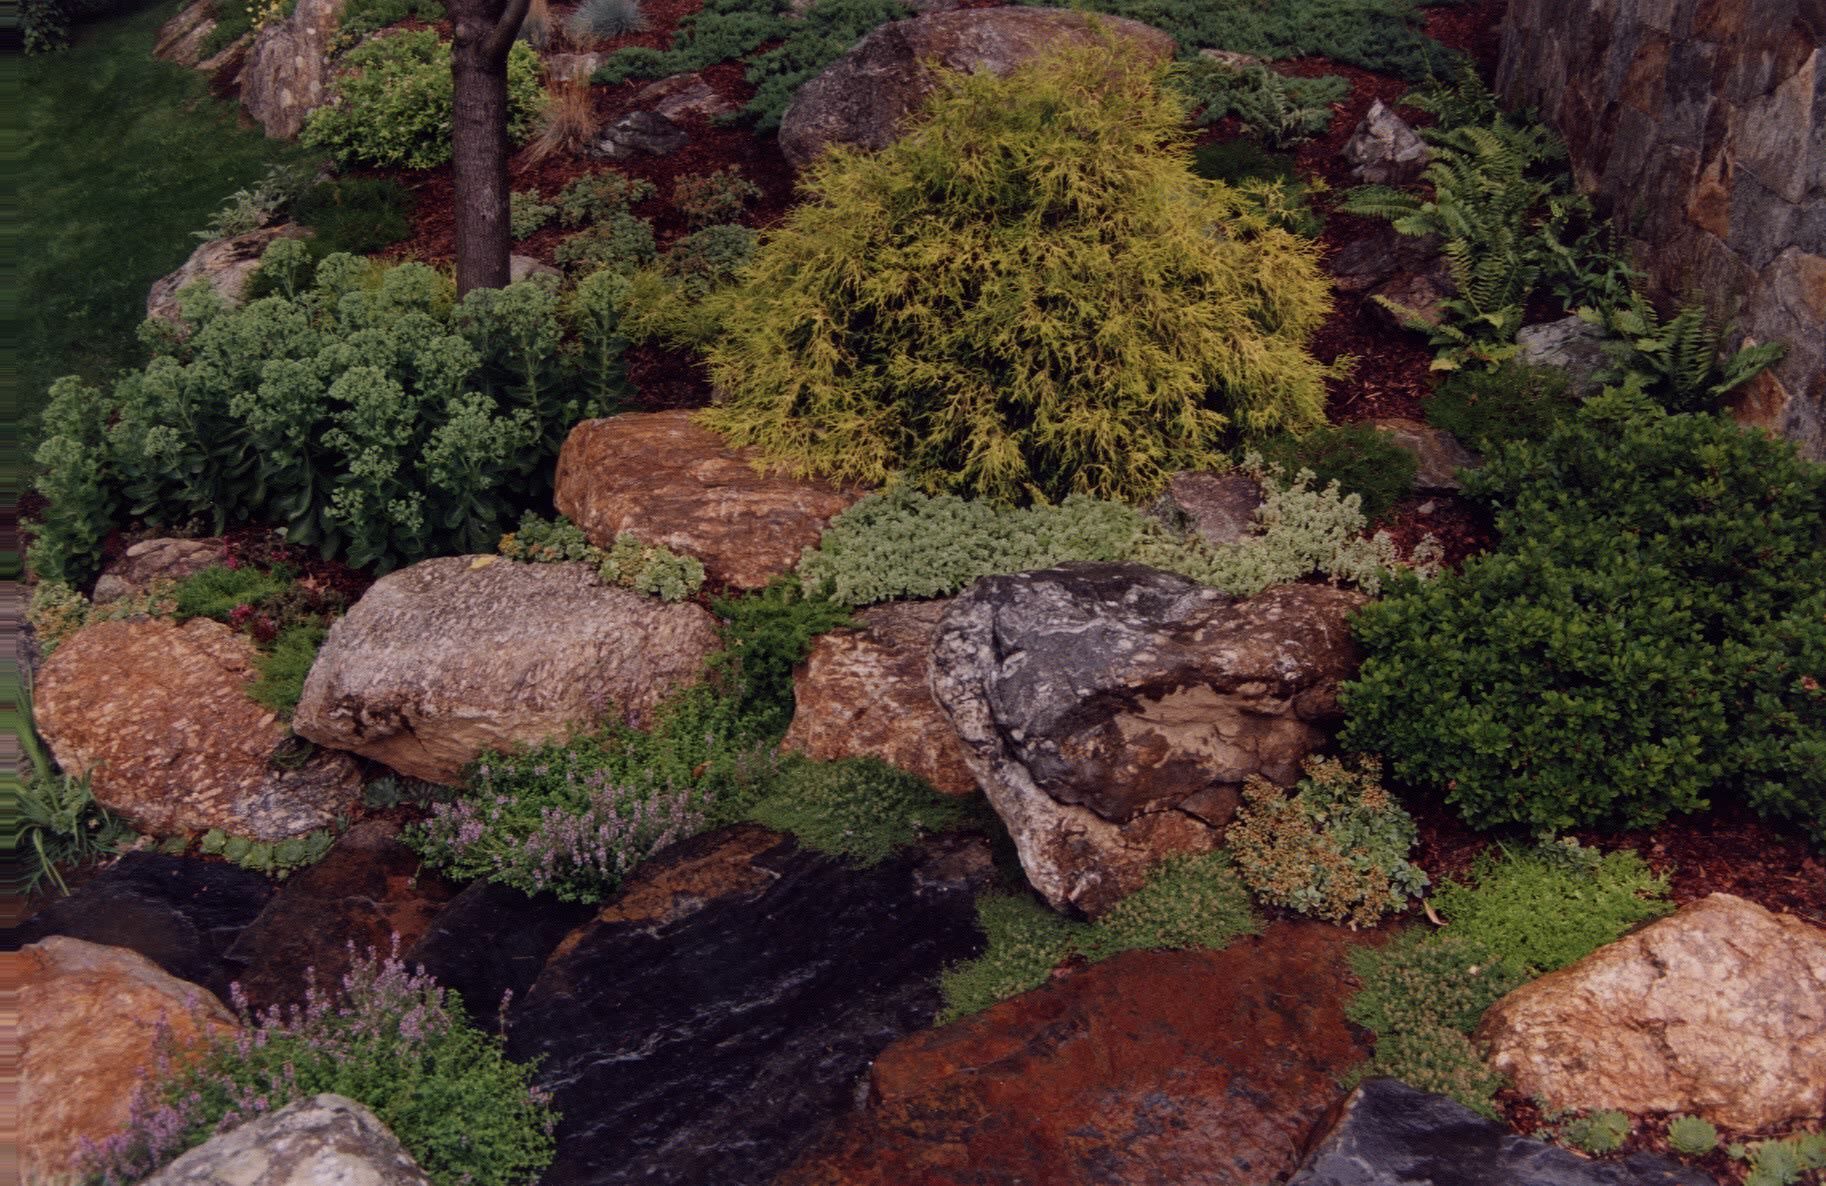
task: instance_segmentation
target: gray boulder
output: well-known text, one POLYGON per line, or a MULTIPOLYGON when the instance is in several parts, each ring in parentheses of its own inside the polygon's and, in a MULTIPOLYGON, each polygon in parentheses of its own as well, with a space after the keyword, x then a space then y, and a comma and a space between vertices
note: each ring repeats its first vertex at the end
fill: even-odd
POLYGON ((1594 393, 1601 385, 1593 376, 1609 364, 1603 331, 1575 315, 1554 321, 1525 327, 1516 335, 1520 350, 1518 360, 1527 365, 1556 368, 1566 373, 1573 391, 1581 395, 1594 393))
POLYGON ((322 1094, 293 1103, 222 1134, 181 1156, 145 1182, 145 1186, 431 1186, 431 1182, 382 1122, 365 1106, 339 1095, 322 1094))
POLYGON ((1430 150, 1413 128, 1377 99, 1373 103, 1341 151, 1354 176, 1367 183, 1397 185, 1407 184, 1419 178, 1430 158, 1430 150))

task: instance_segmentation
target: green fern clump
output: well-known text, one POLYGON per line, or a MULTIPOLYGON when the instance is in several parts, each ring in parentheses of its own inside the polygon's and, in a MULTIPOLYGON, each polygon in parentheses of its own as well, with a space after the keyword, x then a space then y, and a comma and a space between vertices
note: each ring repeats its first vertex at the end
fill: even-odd
POLYGON ((1786 351, 1781 343, 1764 343, 1746 347, 1720 359, 1721 330, 1708 319, 1704 306, 1696 302, 1681 306, 1673 317, 1663 320, 1649 301, 1634 293, 1626 305, 1599 310, 1583 309, 1580 316, 1603 327, 1614 340, 1614 367, 1593 377, 1601 381, 1621 381, 1633 374, 1641 376, 1646 390, 1672 412, 1712 411, 1731 392, 1780 359, 1786 351))
POLYGON ((1325 368, 1304 350, 1328 303, 1313 246, 1257 217, 1233 191, 1189 172, 1178 104, 1159 90, 1151 70, 1133 60, 1112 71, 1108 50, 1065 52, 1000 78, 988 72, 943 78, 920 127, 875 155, 835 148, 810 166, 806 200, 766 239, 740 283, 708 298, 724 331, 707 355, 723 401, 702 414, 704 424, 793 472, 876 483, 901 470, 922 486, 1014 500, 1056 500, 1074 494, 1138 498, 1154 494, 1172 471, 1214 465, 1229 430, 1259 433, 1321 424, 1325 368))

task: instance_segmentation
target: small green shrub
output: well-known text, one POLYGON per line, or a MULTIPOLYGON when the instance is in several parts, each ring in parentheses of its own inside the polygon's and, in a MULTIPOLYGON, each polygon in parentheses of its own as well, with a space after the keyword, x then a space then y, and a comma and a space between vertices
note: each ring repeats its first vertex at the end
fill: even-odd
POLYGON ((301 695, 304 683, 326 636, 326 629, 320 625, 300 624, 286 628, 278 634, 271 648, 256 661, 256 679, 249 693, 256 702, 274 712, 280 719, 289 721, 301 695))
POLYGON ((1561 860, 1545 859, 1532 852, 1504 852, 1499 859, 1481 858, 1474 868, 1471 882, 1447 881, 1434 889, 1431 903, 1447 923, 1447 932, 1488 951, 1499 952, 1506 963, 1532 977, 1563 967, 1616 939, 1636 925, 1671 913, 1672 905, 1666 901, 1667 878, 1653 875, 1636 854, 1625 851, 1608 854, 1586 873, 1561 860))
POLYGON ((1576 411, 1577 401, 1566 372, 1554 367, 1532 367, 1509 359, 1490 369, 1472 368, 1453 370, 1428 399, 1425 413, 1428 423, 1450 433, 1474 449, 1486 452, 1515 441, 1541 441, 1576 411))
POLYGON ((13 783, 15 826, 10 839, 25 862, 17 883, 8 876, 8 890, 31 896, 47 880, 63 894, 69 893, 60 869, 81 866, 117 851, 134 838, 135 833, 94 800, 89 778, 58 772, 33 724, 30 692, 23 690, 17 708, 0 713, 0 721, 18 741, 29 762, 22 779, 13 783))
POLYGON ((1344 494, 1358 496, 1364 520, 1374 525, 1411 489, 1419 466, 1413 454, 1395 444, 1390 435, 1366 424, 1321 426, 1303 435, 1281 435, 1265 439, 1258 445, 1264 461, 1291 474, 1305 469, 1315 474, 1314 486, 1323 487, 1336 481, 1344 494))
POLYGON ((1313 245, 1267 223, 1235 192, 1190 173, 1179 104, 1159 91, 1152 71, 1137 59, 1112 72, 1107 50, 1065 52, 1000 78, 989 72, 945 76, 918 127, 877 154, 831 150, 810 167, 804 201, 766 238, 740 283, 707 297, 724 330, 707 355, 723 400, 700 415, 704 424, 789 470, 878 484, 898 470, 928 487, 1014 500, 1058 500, 1075 493, 1131 498, 1151 496, 1174 470, 1212 466, 1230 429, 1256 434, 1321 424, 1325 368, 1304 349, 1329 303, 1313 245))
POLYGON ((314 232, 305 242, 315 260, 340 252, 365 256, 409 237, 414 200, 409 190, 391 178, 359 178, 349 177, 320 183, 305 190, 291 206, 293 219, 314 232))
POLYGON ((788 578, 780 578, 759 591, 715 601, 712 608, 724 621, 726 646, 719 663, 729 683, 736 689, 736 711, 759 735, 778 739, 790 724, 794 708, 792 671, 808 655, 814 638, 832 630, 855 625, 848 607, 812 592, 803 591, 788 578))
POLYGON ((264 841, 228 834, 219 829, 211 829, 202 836, 198 846, 201 853, 218 856, 240 867, 283 879, 296 870, 313 865, 327 855, 336 840, 334 834, 326 829, 316 830, 303 836, 277 841, 264 841))
POLYGON ((676 241, 666 254, 661 265, 662 274, 678 282, 687 298, 696 300, 739 279, 742 269, 753 259, 758 241, 755 232, 746 227, 725 224, 706 227, 676 241))
POLYGON ((681 176, 673 182, 672 202, 693 229, 699 229, 721 223, 737 222, 750 202, 763 196, 760 189, 741 175, 740 167, 734 165, 706 174, 681 176))
POLYGON ((348 0, 337 21, 338 45, 351 46, 370 34, 412 18, 431 24, 443 20, 446 14, 444 6, 434 0, 348 0))
POLYGON ((1562 1128, 1561 1133, 1566 1142, 1588 1154, 1599 1155, 1614 1152, 1622 1147, 1631 1132, 1630 1118, 1619 1110, 1607 1109, 1593 1112, 1566 1122, 1562 1128))
POLYGON ((545 226, 558 212, 558 206, 544 203, 538 190, 512 192, 510 196, 510 231, 515 240, 527 238, 545 226))
POLYGON ((554 260, 558 265, 582 272, 607 270, 630 273, 651 262, 657 253, 651 222, 623 211, 614 211, 589 227, 561 239, 554 252, 554 260))
POLYGON ((1273 148, 1284 149, 1327 132, 1333 113, 1330 105, 1348 96, 1351 84, 1342 77, 1292 78, 1260 66, 1235 67, 1201 56, 1175 62, 1166 75, 1169 86, 1180 93, 1197 113, 1197 123, 1210 125, 1235 114, 1246 133, 1273 148))
POLYGON ((573 41, 582 44, 597 39, 609 39, 640 31, 647 27, 647 19, 638 0, 581 0, 566 24, 566 32, 573 41))
POLYGON ((180 622, 199 616, 226 622, 235 609, 243 605, 257 605, 284 592, 291 582, 275 572, 249 567, 230 568, 216 563, 177 583, 172 593, 175 608, 173 616, 180 622))
POLYGON ((580 175, 562 189, 555 199, 562 222, 567 226, 582 226, 602 221, 617 213, 626 213, 630 207, 653 196, 656 191, 651 183, 643 179, 633 178, 615 169, 605 169, 598 172, 580 175))
POLYGON ((1748 1159, 1750 1164, 1743 1186, 1789 1186, 1802 1181, 1802 1175, 1815 1170, 1826 1169, 1826 1133, 1801 1132, 1783 1140, 1756 1142, 1747 1149, 1739 1145, 1730 1146, 1731 1155, 1739 1160, 1748 1159))
POLYGON ((1381 1077, 1398 1079, 1420 1089, 1449 1097, 1494 1121, 1503 1119, 1493 1097, 1505 1082, 1503 1076, 1487 1067, 1469 1037, 1462 1032, 1437 1023, 1423 1022, 1378 1039, 1374 1056, 1348 1072, 1344 1079, 1349 1087, 1366 1078, 1381 1077))
POLYGON ((1685 1156, 1700 1157, 1709 1154, 1718 1146, 1718 1132, 1715 1126, 1701 1117, 1679 1113, 1668 1121, 1668 1136, 1670 1147, 1685 1156))
POLYGON ((873 758, 854 758, 831 762, 816 762, 796 757, 785 760, 760 797, 745 809, 746 817, 767 827, 792 834, 804 846, 844 857, 861 866, 879 864, 897 849, 916 842, 921 835, 948 831, 980 820, 980 814, 969 801, 939 794, 923 779, 873 758))
POLYGON ((503 536, 497 546, 502 556, 525 562, 581 561, 596 566, 598 578, 606 585, 617 585, 670 602, 681 601, 701 588, 706 578, 701 562, 693 557, 673 553, 661 546, 644 544, 630 535, 619 535, 608 550, 591 545, 581 530, 561 516, 551 522, 529 511, 516 531, 503 536))
MULTIPOLYGON (((419 30, 383 36, 354 48, 342 60, 342 70, 330 84, 331 100, 309 115, 300 142, 334 152, 343 162, 428 169, 449 161, 451 149, 452 79, 448 46, 431 30, 419 30)), ((537 54, 530 47, 516 41, 508 57, 509 137, 518 143, 529 131, 543 101, 537 54)))
POLYGON ((1413 820, 1380 785, 1380 764, 1372 758, 1360 759, 1354 770, 1336 759, 1308 758, 1304 775, 1291 795, 1256 775, 1245 784, 1242 804, 1225 837, 1244 883, 1263 901, 1354 928, 1374 925, 1385 913, 1400 910, 1429 883, 1425 873, 1406 859, 1418 837, 1413 820))
POLYGON ((983 955, 944 971, 940 981, 945 1003, 934 1021, 941 1025, 984 1010, 1003 1000, 1044 984, 1053 968, 1076 951, 1089 927, 1054 912, 1029 893, 985 893, 977 902, 978 920, 987 940, 983 955))
POLYGON ((118 1135, 84 1148, 82 1171, 111 1186, 139 1181, 181 1153, 211 1137, 230 1118, 252 1117, 320 1093, 341 1094, 371 1108, 433 1182, 477 1186, 518 1186, 533 1179, 552 1159, 556 1121, 548 1096, 531 1087, 533 1069, 505 1059, 501 1040, 484 1035, 465 1019, 460 1003, 424 973, 412 974, 397 957, 397 936, 393 955, 358 957, 338 988, 313 986, 304 1008, 255 1016, 237 987, 232 995, 243 1025, 235 1034, 210 1039, 199 1059, 182 1059, 166 1031, 153 1078, 136 1095, 126 1128, 118 1135))
POLYGON ((1255 140, 1244 140, 1217 141, 1197 147, 1193 154, 1192 170, 1202 178, 1234 185, 1249 180, 1263 180, 1291 187, 1298 181, 1294 154, 1269 151, 1255 140))

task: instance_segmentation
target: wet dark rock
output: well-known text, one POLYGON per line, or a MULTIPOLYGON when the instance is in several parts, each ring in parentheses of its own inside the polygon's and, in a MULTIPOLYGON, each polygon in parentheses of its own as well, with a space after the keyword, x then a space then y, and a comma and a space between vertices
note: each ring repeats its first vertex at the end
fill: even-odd
POLYGON ((564 941, 522 1004, 511 1010, 508 1053, 519 1060, 542 1058, 538 1078, 562 1113, 556 1158, 542 1185, 767 1183, 852 1106, 856 1085, 876 1054, 897 1039, 929 1024, 940 1002, 935 976, 946 966, 980 950, 973 900, 992 870, 984 842, 977 838, 938 837, 867 870, 802 849, 777 833, 746 825, 699 836, 643 867, 597 917, 564 941))
POLYGON ((553 950, 573 930, 596 913, 593 905, 562 902, 550 893, 530 896, 511 888, 479 880, 466 888, 444 907, 423 937, 405 954, 408 966, 422 966, 441 984, 458 994, 469 1017, 483 1030, 493 1033, 498 1027, 503 994, 511 991, 516 1002, 523 999, 553 950))
POLYGON ((776 1182, 778 1186, 1111 1186, 1259 1186, 1292 1169, 1343 1092, 1334 1078, 1365 1053, 1342 1014, 1345 953, 1358 938, 1338 927, 1288 922, 1219 952, 1129 952, 1081 971, 1059 974, 1046 985, 953 1024, 907 1037, 879 1055, 871 1072, 868 1102, 776 1182))
POLYGON ((1344 242, 1327 258, 1325 266, 1335 288, 1348 293, 1361 293, 1377 287, 1401 272, 1424 272, 1438 265, 1442 240, 1438 235, 1413 236, 1401 234, 1388 223, 1377 221, 1355 237, 1344 242))
POLYGON ((1515 1135, 1506 1126, 1483 1118, 1451 1099, 1419 1090, 1394 1080, 1380 1079, 1365 1082, 1345 1102, 1339 1119, 1286 1186, 1713 1186, 1707 1175, 1652 1155, 1638 1154, 1617 1162, 1592 1161, 1557 1146, 1515 1135))
POLYGON ((396 839, 397 824, 371 820, 352 828, 319 863, 289 876, 257 919, 240 934, 227 957, 243 966, 239 979, 256 1009, 298 1001, 306 985, 305 969, 314 968, 318 986, 335 985, 350 966, 350 943, 359 956, 371 948, 385 955, 390 949, 392 936, 398 933, 402 952, 415 944, 459 887, 423 867, 421 859, 396 839))
POLYGON ((16 934, 19 945, 30 944, 56 934, 104 945, 128 948, 146 957, 175 977, 202 985, 224 999, 236 969, 224 956, 239 934, 258 917, 275 891, 271 882, 260 874, 227 864, 152 853, 133 853, 28 919, 16 934))
POLYGON ((607 128, 591 150, 593 154, 612 160, 629 160, 641 155, 664 156, 681 149, 689 140, 689 134, 679 124, 655 111, 635 111, 621 118, 607 128))

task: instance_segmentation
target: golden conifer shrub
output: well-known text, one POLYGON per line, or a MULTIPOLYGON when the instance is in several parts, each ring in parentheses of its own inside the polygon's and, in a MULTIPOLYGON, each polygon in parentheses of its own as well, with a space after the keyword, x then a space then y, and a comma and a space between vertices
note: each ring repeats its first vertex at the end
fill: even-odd
POLYGON ((1305 429, 1321 423, 1326 369, 1304 347, 1329 306, 1314 244, 1272 224, 1258 199, 1192 173, 1182 108, 1148 66, 1110 45, 1060 52, 1000 78, 988 73, 944 76, 919 127, 877 154, 834 147, 808 169, 804 201, 765 240, 741 282, 707 298, 722 331, 707 353, 720 401, 701 415, 704 424, 796 473, 875 483, 904 470, 928 489, 1023 501, 1060 499, 1074 493, 1128 499, 1152 496, 1174 470, 1216 464, 1226 433, 1305 429))

